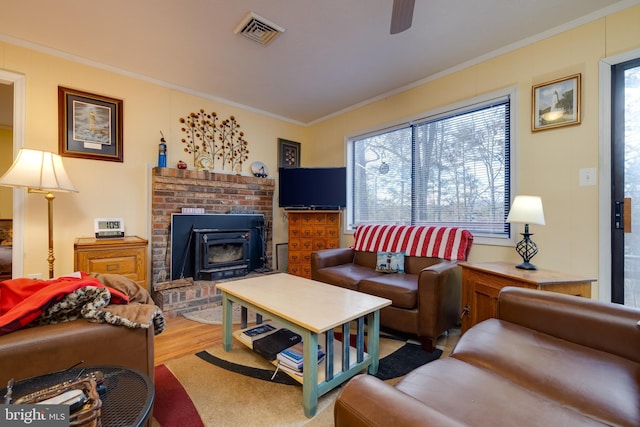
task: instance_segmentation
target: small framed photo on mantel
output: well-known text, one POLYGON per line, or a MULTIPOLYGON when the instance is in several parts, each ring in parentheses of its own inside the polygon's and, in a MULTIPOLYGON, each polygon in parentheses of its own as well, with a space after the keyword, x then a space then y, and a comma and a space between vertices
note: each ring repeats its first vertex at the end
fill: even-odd
POLYGON ((570 76, 544 83, 536 85, 532 87, 532 132, 555 128, 580 124, 581 120, 581 74, 575 74, 570 76))
POLYGON ((123 162, 123 104, 122 100, 63 87, 59 85, 58 90, 59 138, 59 152, 60 156, 110 161, 123 162))

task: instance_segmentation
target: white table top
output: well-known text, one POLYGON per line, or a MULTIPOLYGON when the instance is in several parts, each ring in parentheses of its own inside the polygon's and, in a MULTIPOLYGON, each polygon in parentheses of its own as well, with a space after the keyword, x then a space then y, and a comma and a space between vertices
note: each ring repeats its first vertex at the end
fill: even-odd
POLYGON ((283 273, 279 273, 221 283, 216 285, 220 290, 283 318, 312 332, 321 333, 372 312, 380 309, 391 304, 390 300, 283 273))

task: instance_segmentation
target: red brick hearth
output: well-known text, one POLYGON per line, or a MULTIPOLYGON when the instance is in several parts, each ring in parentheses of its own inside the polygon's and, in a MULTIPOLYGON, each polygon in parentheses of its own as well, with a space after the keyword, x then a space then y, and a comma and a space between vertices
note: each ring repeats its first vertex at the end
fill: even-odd
POLYGON ((165 289, 158 285, 170 280, 170 261, 171 257, 170 232, 171 214, 180 213, 182 208, 203 208, 207 214, 223 214, 236 212, 258 214, 264 215, 266 232, 267 266, 272 268, 273 200, 275 184, 274 179, 192 170, 184 170, 155 167, 152 173, 152 278, 150 287, 154 299, 168 319, 183 313, 210 307, 220 304, 220 295, 215 293, 215 282, 199 281, 192 285, 165 289))

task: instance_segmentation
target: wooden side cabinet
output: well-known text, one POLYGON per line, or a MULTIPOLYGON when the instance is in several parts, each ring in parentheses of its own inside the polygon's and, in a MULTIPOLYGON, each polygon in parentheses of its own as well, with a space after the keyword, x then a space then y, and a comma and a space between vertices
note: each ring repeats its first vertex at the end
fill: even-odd
POLYGON ((289 221, 288 244, 288 271, 290 274, 307 278, 311 278, 311 252, 325 249, 338 248, 340 239, 340 211, 306 211, 287 211, 289 221))
POLYGON ((143 288, 147 289, 147 251, 148 241, 136 236, 126 236, 122 238, 109 238, 105 239, 85 238, 77 238, 74 245, 74 271, 83 271, 87 273, 105 273, 122 275, 137 282, 143 288))
POLYGON ((560 272, 548 270, 524 270, 515 268, 515 263, 492 262, 475 264, 461 263, 462 273, 462 307, 461 332, 463 333, 477 323, 487 319, 497 317, 498 295, 501 289, 506 286, 512 286, 556 292, 590 298, 591 294, 591 284, 596 280, 560 272))

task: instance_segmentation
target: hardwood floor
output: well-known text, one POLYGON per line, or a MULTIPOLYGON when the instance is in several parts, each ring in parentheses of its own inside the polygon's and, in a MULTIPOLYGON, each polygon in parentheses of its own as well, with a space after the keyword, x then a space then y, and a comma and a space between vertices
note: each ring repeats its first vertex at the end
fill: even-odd
MULTIPOLYGON (((219 325, 213 325, 205 324, 189 320, 181 316, 176 318, 167 320, 165 331, 159 335, 155 337, 155 365, 160 365, 172 359, 195 353, 213 346, 222 346, 222 327, 219 325)), ((449 333, 439 338, 436 346, 443 351, 443 357, 448 356, 460 337, 460 329, 456 328, 449 331, 449 333)))
POLYGON ((155 365, 163 364, 172 359, 195 353, 215 345, 222 345, 222 327, 219 325, 210 325, 192 321, 181 316, 167 320, 165 330, 159 335, 155 336, 155 346, 154 353, 155 365))

